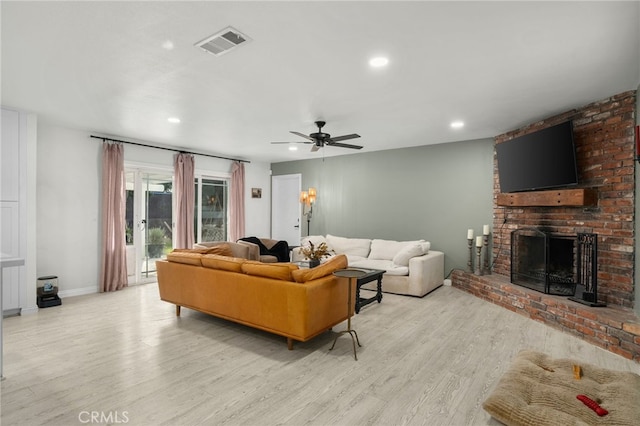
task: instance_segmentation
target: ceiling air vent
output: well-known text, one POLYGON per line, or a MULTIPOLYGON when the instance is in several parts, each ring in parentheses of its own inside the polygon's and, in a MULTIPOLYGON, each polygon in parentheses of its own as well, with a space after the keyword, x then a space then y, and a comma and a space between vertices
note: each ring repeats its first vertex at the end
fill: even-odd
POLYGON ((243 43, 250 41, 251 39, 237 30, 231 27, 227 27, 221 31, 195 44, 198 47, 214 55, 219 56, 224 54, 235 48, 243 43))

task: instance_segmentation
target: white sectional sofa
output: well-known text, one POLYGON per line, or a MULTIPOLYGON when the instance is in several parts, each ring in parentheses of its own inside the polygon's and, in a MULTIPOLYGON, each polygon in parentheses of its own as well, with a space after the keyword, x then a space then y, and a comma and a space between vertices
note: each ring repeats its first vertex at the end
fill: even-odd
MULTIPOLYGON (((396 241, 377 239, 347 238, 328 234, 324 236, 309 236, 302 239, 301 246, 308 246, 310 240, 315 246, 323 242, 336 254, 346 254, 350 267, 368 268, 386 270, 382 282, 382 290, 385 292, 422 297, 442 285, 444 281, 444 253, 430 249, 430 243, 424 240, 406 241, 396 241)), ((292 261, 301 261, 306 259, 298 247, 292 251, 292 261)), ((375 289, 376 283, 371 283, 363 286, 363 288, 375 289)))

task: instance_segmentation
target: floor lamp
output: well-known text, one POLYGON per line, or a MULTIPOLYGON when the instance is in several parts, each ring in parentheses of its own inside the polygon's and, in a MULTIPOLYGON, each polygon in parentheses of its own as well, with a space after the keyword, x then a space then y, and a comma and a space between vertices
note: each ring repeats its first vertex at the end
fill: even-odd
POLYGON ((310 223, 312 216, 312 209, 315 202, 317 193, 315 188, 311 187, 306 191, 302 191, 300 195, 300 201, 303 205, 303 214, 306 218, 307 222, 307 235, 310 235, 310 223), (304 209, 305 204, 309 209, 305 214, 304 209))

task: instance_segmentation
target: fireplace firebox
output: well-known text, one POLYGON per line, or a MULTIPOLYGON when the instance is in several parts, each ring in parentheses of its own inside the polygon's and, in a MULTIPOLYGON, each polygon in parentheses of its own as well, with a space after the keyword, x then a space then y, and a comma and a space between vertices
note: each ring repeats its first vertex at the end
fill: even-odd
POLYGON ((523 228, 511 232, 511 282, 546 294, 568 296, 574 296, 576 289, 576 237, 569 235, 552 234, 536 228, 523 228))

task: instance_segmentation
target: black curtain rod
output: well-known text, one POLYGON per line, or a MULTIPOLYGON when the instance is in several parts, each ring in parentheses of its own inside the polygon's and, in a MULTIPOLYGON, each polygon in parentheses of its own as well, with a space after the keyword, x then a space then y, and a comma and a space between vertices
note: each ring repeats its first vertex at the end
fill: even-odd
POLYGON ((197 155, 215 158, 241 162, 246 163, 250 163, 250 161, 246 160, 232 158, 203 153, 192 152, 179 149, 151 145, 140 143, 128 141, 118 140, 100 136, 90 135, 91 138, 102 139, 100 140, 107 141, 116 142, 130 144, 145 147, 165 150, 188 154, 197 155))

